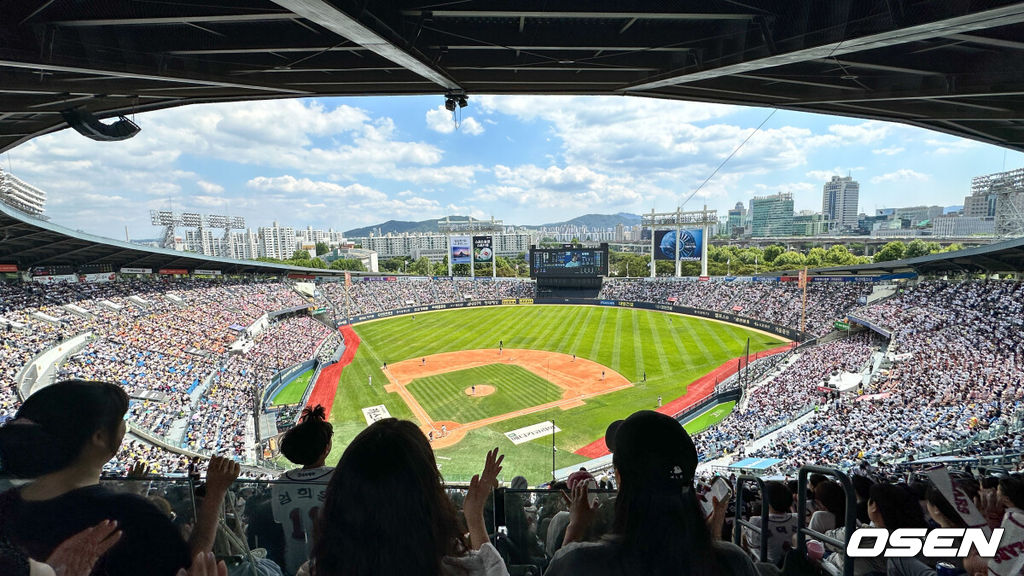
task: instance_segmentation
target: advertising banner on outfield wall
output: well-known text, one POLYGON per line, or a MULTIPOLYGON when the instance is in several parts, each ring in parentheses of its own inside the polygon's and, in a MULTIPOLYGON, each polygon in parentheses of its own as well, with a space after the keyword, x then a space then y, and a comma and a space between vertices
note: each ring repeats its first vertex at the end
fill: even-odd
POLYGON ((491 263, 494 258, 491 236, 473 236, 473 259, 475 263, 491 263))
POLYGON ((472 262, 472 249, 470 236, 450 236, 451 248, 451 254, 450 256, 452 264, 468 264, 472 262))
MULTIPOLYGON (((678 252, 680 261, 700 261, 702 253, 702 230, 695 229, 693 230, 680 230, 678 252)), ((655 231, 655 260, 674 260, 676 253, 676 230, 671 230, 655 231)))

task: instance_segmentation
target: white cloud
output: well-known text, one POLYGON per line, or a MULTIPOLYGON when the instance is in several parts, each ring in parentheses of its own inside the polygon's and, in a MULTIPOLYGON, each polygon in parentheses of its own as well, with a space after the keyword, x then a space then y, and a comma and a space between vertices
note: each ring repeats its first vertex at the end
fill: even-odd
POLYGON ((899 154, 905 151, 905 148, 901 147, 897 147, 893 146, 895 147, 891 147, 876 149, 872 150, 872 153, 878 155, 884 155, 891 156, 899 154))
POLYGON ((453 117, 453 113, 445 109, 443 104, 426 112, 426 121, 428 128, 436 132, 447 134, 454 132, 455 128, 455 122, 453 117))
POLYGON ((837 136, 842 140, 842 144, 869 144, 883 139, 889 134, 889 126, 883 123, 874 121, 868 121, 856 125, 840 124, 832 125, 828 127, 829 132, 837 136))
POLYGON ((259 191, 259 198, 251 201, 260 203, 265 211, 272 211, 281 222, 308 222, 322 219, 325 212, 336 217, 345 216, 345 226, 376 223, 390 219, 423 219, 440 213, 441 207, 438 201, 413 194, 399 193, 397 198, 390 197, 382 191, 360 184, 342 185, 332 182, 284 175, 273 177, 258 177, 250 179, 246 184, 248 188, 259 191))
POLYGON ((829 170, 810 170, 805 172, 805 176, 814 180, 822 182, 830 181, 832 177, 836 176, 840 177, 853 176, 856 180, 856 175, 866 170, 864 166, 851 166, 843 167, 837 166, 829 170))
POLYGON ((459 130, 464 133, 471 135, 478 135, 483 134, 485 130, 482 124, 481 124, 473 117, 468 117, 463 119, 459 127, 459 130))
POLYGON ((215 195, 216 194, 222 194, 225 190, 223 186, 213 183, 208 182, 203 180, 201 180, 196 183, 198 187, 202 190, 207 194, 215 195))
POLYGON ((899 169, 899 170, 871 178, 871 183, 878 184, 888 182, 919 182, 928 180, 929 176, 911 169, 899 169))
POLYGON ((980 144, 975 141, 964 139, 956 140, 952 140, 936 138, 929 138, 924 140, 924 144, 933 148, 933 152, 937 154, 954 154, 964 152, 976 147, 980 144))

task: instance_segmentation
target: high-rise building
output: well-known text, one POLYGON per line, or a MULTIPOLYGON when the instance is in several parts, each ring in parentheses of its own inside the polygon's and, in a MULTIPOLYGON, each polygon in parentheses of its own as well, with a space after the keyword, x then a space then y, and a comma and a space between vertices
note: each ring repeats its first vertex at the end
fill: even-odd
POLYGON ((824 229, 824 222, 822 214, 811 211, 805 210, 794 216, 792 234, 794 236, 815 236, 823 233, 824 229))
POLYGON ((781 192, 777 194, 760 197, 754 197, 751 202, 751 219, 752 237, 768 237, 789 236, 793 233, 794 210, 794 203, 792 193, 786 192, 781 192))
POLYGON ((850 177, 833 176, 830 181, 825 183, 823 187, 823 199, 822 212, 828 231, 832 232, 856 229, 858 224, 859 183, 850 177))
POLYGON ((46 196, 45 192, 23 181, 10 173, 0 169, 0 201, 32 216, 39 216, 45 211, 46 196))
POLYGON ((745 219, 747 215, 747 210, 743 203, 738 201, 733 209, 728 210, 727 214, 726 227, 725 231, 727 235, 732 235, 734 231, 743 228, 745 219))
POLYGON ((288 227, 279 227, 276 220, 271 227, 260 227, 258 230, 258 256, 279 259, 290 259, 294 253, 297 247, 296 236, 294 228, 288 227))

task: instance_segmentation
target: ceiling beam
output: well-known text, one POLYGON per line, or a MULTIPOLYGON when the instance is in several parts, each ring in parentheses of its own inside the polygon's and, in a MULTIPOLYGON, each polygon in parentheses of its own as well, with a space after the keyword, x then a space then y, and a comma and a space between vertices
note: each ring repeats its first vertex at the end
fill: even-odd
POLYGON ((462 51, 477 50, 510 50, 530 52, 547 51, 620 52, 634 53, 639 52, 685 52, 694 51, 693 47, 672 46, 660 47, 628 46, 566 46, 544 45, 510 45, 488 44, 477 44, 475 45, 433 45, 428 47, 433 50, 458 50, 462 51))
POLYGON ((167 17, 133 18, 125 18, 53 21, 47 24, 63 27, 91 27, 114 26, 147 26, 170 25, 183 25, 201 23, 213 24, 220 23, 228 24, 295 20, 295 14, 284 12, 269 12, 260 14, 214 15, 186 15, 167 17))
POLYGON ((74 66, 69 66, 26 61, 0 60, 0 67, 8 67, 38 71, 59 72, 77 74, 95 74, 113 78, 126 78, 182 84, 200 85, 210 87, 218 87, 293 94, 309 94, 305 91, 283 88, 276 86, 265 86, 198 78, 194 77, 188 78, 112 70, 104 70, 74 66))
POLYGON ((667 13, 558 11, 504 11, 482 10, 403 10, 402 15, 417 17, 429 14, 435 18, 507 18, 512 19, 529 18, 552 19, 597 19, 620 20, 701 21, 712 20, 751 20, 755 18, 754 14, 734 13, 667 13))
POLYGON ((305 19, 315 23, 431 81, 448 90, 461 90, 461 86, 445 74, 387 40, 360 22, 323 0, 272 0, 278 5, 305 19))
POLYGON ((1004 48, 1008 48, 1018 50, 1024 50, 1024 42, 1007 40, 982 36, 965 34, 953 34, 945 37, 954 40, 989 46, 1004 48))
POLYGON ((719 67, 693 71, 678 71, 666 77, 619 88, 623 92, 635 92, 712 79, 730 75, 757 71, 770 68, 865 51, 929 39, 1024 22, 1024 2, 919 25, 887 31, 858 38, 850 38, 813 47, 719 67))

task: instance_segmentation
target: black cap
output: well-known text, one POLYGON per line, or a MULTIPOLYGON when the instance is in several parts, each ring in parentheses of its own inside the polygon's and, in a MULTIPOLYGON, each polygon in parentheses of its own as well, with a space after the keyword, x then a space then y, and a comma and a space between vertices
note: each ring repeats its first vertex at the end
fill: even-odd
POLYGON ((677 487, 692 485, 697 463, 697 452, 692 440, 679 422, 669 416, 653 411, 646 410, 636 412, 624 420, 614 421, 606 430, 605 443, 613 453, 613 463, 623 476, 648 484, 665 484, 677 487))

